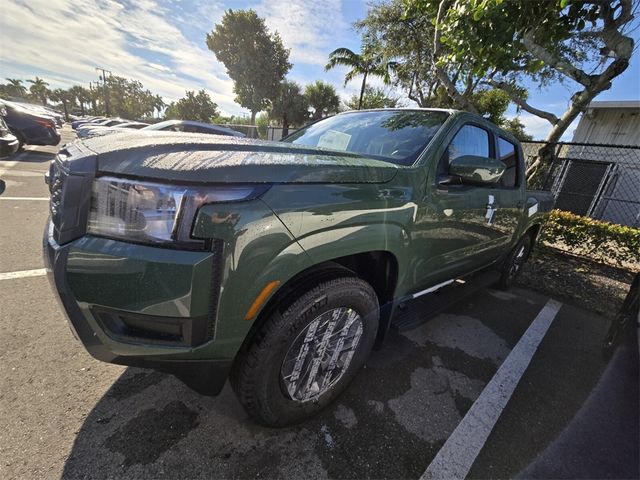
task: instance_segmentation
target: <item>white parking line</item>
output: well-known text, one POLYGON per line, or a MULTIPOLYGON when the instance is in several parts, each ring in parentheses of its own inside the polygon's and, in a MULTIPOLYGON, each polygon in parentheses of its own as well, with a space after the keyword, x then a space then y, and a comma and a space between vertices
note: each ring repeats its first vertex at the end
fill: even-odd
POLYGON ((15 201, 19 201, 23 200, 30 201, 48 201, 51 199, 48 197, 12 197, 0 196, 0 200, 15 201))
POLYGON ((420 479, 464 479, 467 475, 529 364, 538 347, 556 316, 562 304, 551 298, 536 317, 457 427, 445 443, 420 479))
POLYGON ((42 268, 38 269, 10 272, 0 273, 0 280, 7 280, 20 278, 41 276, 46 275, 46 268, 42 268))

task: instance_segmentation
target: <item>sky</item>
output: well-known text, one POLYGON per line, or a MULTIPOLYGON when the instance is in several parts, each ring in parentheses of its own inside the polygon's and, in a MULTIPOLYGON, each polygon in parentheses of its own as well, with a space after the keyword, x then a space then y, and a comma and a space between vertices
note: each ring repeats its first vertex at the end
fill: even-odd
MULTIPOLYGON (((99 79, 96 67, 106 68, 114 74, 140 80, 146 88, 170 101, 184 96, 185 90, 206 89, 225 114, 243 115, 249 113, 234 102, 233 83, 225 72, 225 68, 206 47, 205 37, 221 19, 226 9, 252 8, 263 18, 270 29, 279 32, 286 47, 291 48, 290 59, 294 66, 287 77, 304 85, 319 79, 333 84, 344 99, 359 91, 359 78, 344 87, 343 79, 346 69, 324 70, 328 55, 335 48, 346 47, 358 52, 361 40, 352 27, 353 22, 366 16, 368 0, 192 0, 4 0, 0 19, 0 78, 32 78, 37 75, 48 81, 52 87, 68 87, 75 84, 86 85, 99 79)), ((637 49, 625 74, 615 80, 612 88, 598 96, 596 100, 640 100, 640 55, 637 49)), ((566 108, 575 85, 556 85, 542 90, 531 83, 529 101, 533 105, 560 115, 566 108)), ((551 127, 547 121, 523 112, 520 117, 528 132, 536 138, 543 138, 551 127)), ((562 139, 570 140, 575 123, 562 139)), ((512 116, 517 113, 512 105, 507 113, 512 116)))

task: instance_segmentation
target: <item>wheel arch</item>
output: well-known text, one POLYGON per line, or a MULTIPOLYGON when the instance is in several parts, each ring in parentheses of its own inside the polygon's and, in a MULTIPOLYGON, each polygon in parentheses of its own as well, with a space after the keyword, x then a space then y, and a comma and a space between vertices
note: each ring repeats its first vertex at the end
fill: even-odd
POLYGON ((286 310, 300 294, 311 289, 318 283, 346 276, 353 276, 368 282, 377 294, 380 308, 380 317, 376 345, 379 346, 384 340, 390 324, 393 307, 393 300, 398 281, 398 261, 394 254, 388 251, 377 250, 357 253, 328 260, 315 264, 303 270, 287 280, 271 297, 261 309, 252 324, 235 358, 252 343, 257 333, 271 315, 286 310))
POLYGON ((531 238, 531 249, 533 249, 537 243, 538 241, 542 226, 541 223, 537 223, 530 225, 525 232, 525 235, 529 235, 531 238))

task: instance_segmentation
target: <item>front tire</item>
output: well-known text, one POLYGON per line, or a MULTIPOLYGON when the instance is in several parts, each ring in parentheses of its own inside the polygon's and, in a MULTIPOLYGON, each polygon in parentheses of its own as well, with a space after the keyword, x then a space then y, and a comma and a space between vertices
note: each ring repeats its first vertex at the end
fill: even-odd
POLYGON ((238 356, 231 375, 231 383, 240 401, 251 416, 260 423, 269 426, 280 427, 297 423, 317 413, 331 403, 348 385, 367 359, 376 338, 379 316, 378 298, 369 284, 356 277, 344 277, 323 282, 301 294, 282 312, 277 311, 270 316, 255 334, 252 343, 238 356))

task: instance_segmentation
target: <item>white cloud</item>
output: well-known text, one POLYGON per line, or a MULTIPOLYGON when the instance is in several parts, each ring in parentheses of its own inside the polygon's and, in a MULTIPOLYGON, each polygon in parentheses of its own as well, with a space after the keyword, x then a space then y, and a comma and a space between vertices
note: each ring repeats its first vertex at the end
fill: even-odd
POLYGON ((151 0, 137 1, 127 7, 113 0, 97 0, 93 2, 30 0, 28 3, 15 2, 4 4, 0 23, 3 39, 0 51, 0 64, 2 76, 33 77, 36 68, 54 86, 65 86, 97 80, 96 66, 104 67, 115 74, 139 80, 148 88, 168 100, 174 100, 184 95, 184 91, 203 88, 209 92, 224 112, 236 114, 245 111, 234 102, 233 83, 226 75, 224 67, 203 44, 188 40, 174 23, 178 21, 204 24, 206 15, 211 23, 223 10, 219 4, 210 2, 174 18, 165 8, 151 0))
POLYGON ((276 2, 272 0, 266 0, 254 7, 259 16, 264 17, 269 30, 276 31, 281 35, 284 45, 291 49, 290 59, 292 63, 322 66, 326 65, 329 53, 339 46, 343 46, 341 42, 346 41, 345 34, 351 27, 342 15, 342 0, 327 0, 319 2, 304 0, 290 0, 286 2, 276 2))
MULTIPOLYGON (((540 117, 538 117, 527 112, 522 112, 519 116, 520 121, 523 123, 526 133, 532 135, 535 140, 544 140, 551 130, 552 126, 548 121, 540 117)), ((579 117, 571 123, 561 138, 561 141, 571 141, 575 130, 579 122, 580 117, 579 117)))
POLYGON ((538 140, 540 139, 544 139, 550 130, 552 125, 546 120, 528 113, 526 112, 522 112, 519 117, 521 121, 525 128, 526 133, 532 135, 534 139, 538 140))

